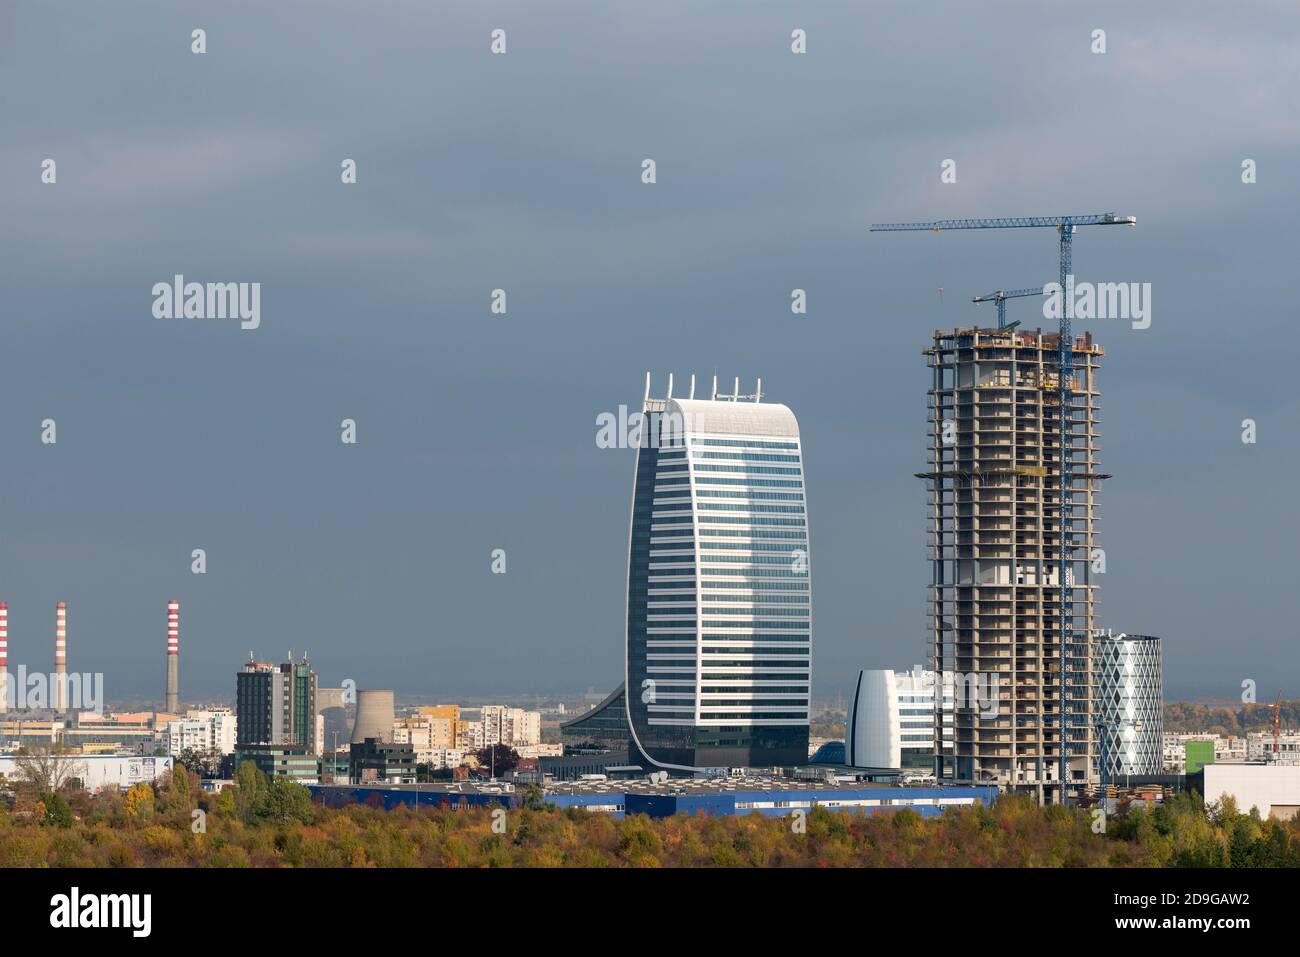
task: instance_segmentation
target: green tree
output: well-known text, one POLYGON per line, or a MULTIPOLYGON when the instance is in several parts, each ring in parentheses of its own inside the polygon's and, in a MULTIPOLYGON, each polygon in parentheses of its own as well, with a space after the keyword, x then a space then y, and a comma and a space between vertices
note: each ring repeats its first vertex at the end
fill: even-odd
POLYGON ((43 796, 40 800, 45 809, 45 815, 41 821, 42 825, 69 828, 73 826, 74 820, 69 802, 61 795, 54 791, 43 796))
POLYGON ((235 810, 245 822, 252 822, 265 798, 268 787, 267 778, 252 761, 245 761, 239 764, 235 774, 235 810))
POLYGON ((197 776, 202 778, 208 775, 208 765, 204 756, 191 748, 185 748, 176 759, 176 765, 181 766, 197 776))
POLYGON ((173 812, 188 812, 195 807, 197 789, 189 771, 182 765, 177 764, 170 775, 164 795, 164 804, 167 810, 173 812))
POLYGON ((305 786, 285 778, 276 778, 268 787, 258 810, 258 816, 278 824, 294 823, 309 824, 314 820, 315 810, 312 804, 310 792, 305 786))

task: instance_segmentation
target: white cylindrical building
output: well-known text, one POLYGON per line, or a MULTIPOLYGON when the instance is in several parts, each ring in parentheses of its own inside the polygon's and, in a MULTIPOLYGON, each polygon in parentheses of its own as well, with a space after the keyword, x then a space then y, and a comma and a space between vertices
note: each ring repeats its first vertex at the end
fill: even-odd
POLYGON ((1122 775, 1157 775, 1163 771, 1163 719, 1161 641, 1154 636, 1121 634, 1094 632, 1092 644, 1094 700, 1093 714, 1097 734, 1105 736, 1098 754, 1099 763, 1104 756, 1107 777, 1112 784, 1122 775))

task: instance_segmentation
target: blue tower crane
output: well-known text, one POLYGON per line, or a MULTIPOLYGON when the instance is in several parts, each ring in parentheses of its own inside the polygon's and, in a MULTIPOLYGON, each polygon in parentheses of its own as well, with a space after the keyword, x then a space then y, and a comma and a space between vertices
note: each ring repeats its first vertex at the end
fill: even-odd
POLYGON ((1040 295, 1045 295, 1043 287, 1032 287, 1007 291, 1000 290, 972 298, 972 302, 977 304, 991 300, 997 304, 998 328, 1002 329, 1006 328, 1005 311, 1005 301, 1009 299, 1040 295))
POLYGON ((1061 624, 1059 723, 1060 729, 1059 765, 1058 771, 1060 804, 1065 804, 1067 787, 1066 675, 1067 671, 1067 644, 1073 637, 1072 584, 1068 588, 1072 542, 1072 523, 1068 501, 1072 484, 1070 459, 1068 454, 1071 417, 1070 402, 1070 381, 1073 371, 1073 341, 1071 329, 1072 304, 1064 301, 1072 269, 1072 240, 1075 229, 1080 226, 1107 225, 1136 225, 1136 216, 1104 213, 1038 217, 956 219, 914 223, 872 224, 869 231, 941 231, 961 229, 1053 228, 1059 232, 1060 282, 1062 301, 1060 312, 1058 342, 1059 414, 1060 467, 1059 472, 1059 526, 1060 550, 1058 567, 1059 613, 1061 624))

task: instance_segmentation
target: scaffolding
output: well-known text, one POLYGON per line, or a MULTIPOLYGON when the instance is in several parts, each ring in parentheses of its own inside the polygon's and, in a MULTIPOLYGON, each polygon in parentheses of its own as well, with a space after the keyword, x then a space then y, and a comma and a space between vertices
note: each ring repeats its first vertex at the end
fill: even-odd
MULTIPOLYGON (((931 372, 929 469, 921 473, 930 495, 928 551, 933 573, 928 596, 932 668, 968 683, 976 675, 992 700, 954 702, 952 754, 936 754, 936 772, 961 783, 992 783, 1042 794, 1058 785, 1063 732, 1068 788, 1085 786, 1092 772, 1090 642, 1097 605, 1091 558, 1099 547, 1097 494, 1105 475, 1099 468, 1099 410, 1096 377, 1103 352, 1088 333, 1073 340, 1065 451, 1071 474, 1064 517, 1061 513, 1060 467, 1061 449, 1058 335, 1037 330, 968 328, 936 333, 925 353, 931 372), (1061 607, 1070 612, 1063 630, 1061 607), (1062 696, 1061 660, 1066 670, 1062 696)), ((944 718, 936 711, 936 741, 944 718)))

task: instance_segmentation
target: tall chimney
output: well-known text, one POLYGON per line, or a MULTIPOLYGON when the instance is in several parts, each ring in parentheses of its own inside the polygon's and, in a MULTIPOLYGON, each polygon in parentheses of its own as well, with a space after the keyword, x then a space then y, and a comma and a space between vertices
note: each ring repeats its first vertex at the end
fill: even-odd
POLYGON ((66 621, 67 609, 66 602, 58 601, 56 608, 55 663, 54 711, 63 712, 67 710, 66 643, 67 632, 66 621))
POLYGON ((7 655, 8 623, 8 611, 6 602, 0 601, 0 713, 7 712, 8 684, 7 655))
POLYGON ((168 713, 179 714, 178 646, 179 642, 179 600, 171 599, 167 605, 166 687, 164 709, 168 713))

